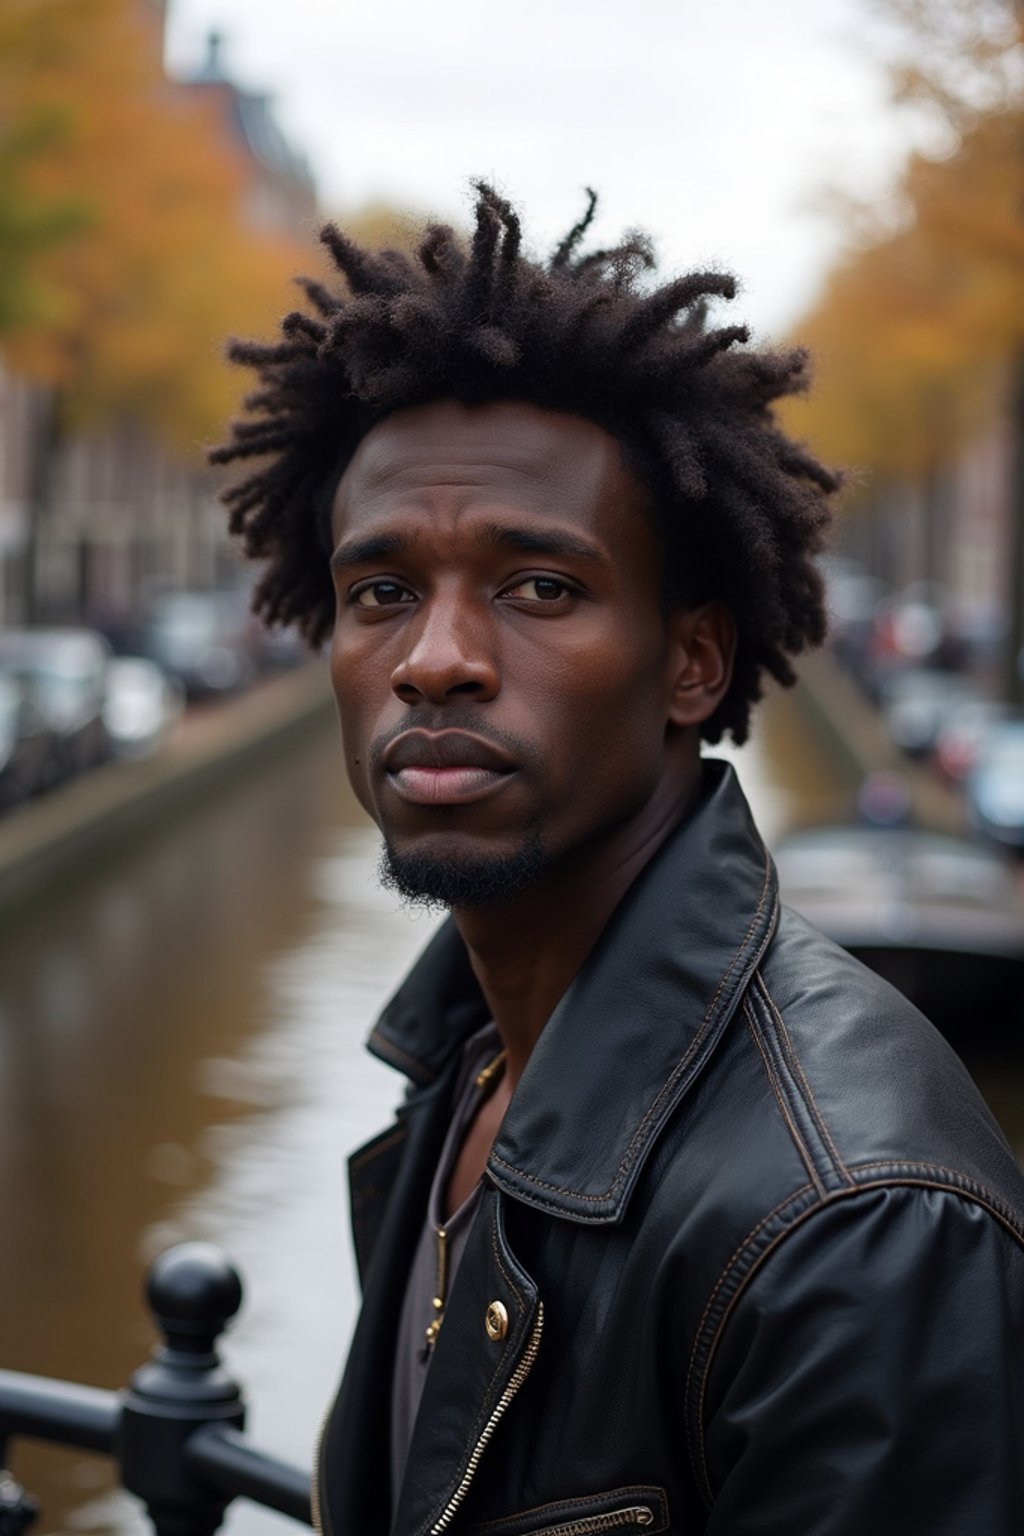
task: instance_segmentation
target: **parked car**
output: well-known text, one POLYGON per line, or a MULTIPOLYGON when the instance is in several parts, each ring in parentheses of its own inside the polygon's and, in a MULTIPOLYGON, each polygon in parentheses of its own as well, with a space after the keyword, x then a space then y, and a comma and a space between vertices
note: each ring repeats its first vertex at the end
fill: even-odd
POLYGON ((184 688, 178 680, 167 675, 157 663, 142 657, 115 657, 108 663, 103 713, 104 721, 114 755, 125 758, 136 758, 150 755, 161 746, 184 707, 184 688))
POLYGON ((826 582, 826 600, 831 648, 837 658, 863 685, 867 685, 871 646, 876 614, 887 593, 886 584, 855 561, 833 557, 822 563, 826 582))
POLYGON ((968 650, 954 620, 949 595, 941 585, 927 581, 917 581, 885 597, 876 607, 866 661, 865 685, 870 695, 878 701, 892 676, 909 668, 920 668, 951 671, 965 667, 969 659, 968 650))
POLYGON ((1008 710, 1006 704, 993 699, 973 699, 952 708, 943 722, 934 745, 934 762, 945 778, 954 785, 962 785, 976 765, 989 734, 996 725, 1006 718, 1008 710))
POLYGON ((260 672, 276 672, 293 669, 303 665, 309 660, 312 653, 308 644, 296 625, 268 628, 254 618, 255 631, 252 641, 252 651, 260 672))
POLYGON ((965 791, 968 814, 973 826, 988 837, 1015 851, 1024 852, 1024 720, 1012 719, 993 726, 980 749, 977 761, 966 782, 965 791))
POLYGON ((68 777, 95 767, 109 756, 109 743, 103 719, 103 706, 106 670, 111 653, 101 636, 88 629, 11 629, 0 631, 0 671, 23 681, 32 700, 59 743, 59 776, 68 777))
POLYGON ((144 654, 181 682, 188 696, 196 698, 229 694, 239 691, 253 679, 255 668, 250 640, 253 623, 246 593, 231 591, 182 591, 165 592, 155 599, 143 629, 141 648, 144 654))
POLYGON ((967 840, 909 828, 889 829, 842 825, 804 830, 782 839, 774 851, 783 900, 893 984, 954 1039, 980 1029, 985 1018, 997 1022, 1017 1018, 1024 979, 1024 900, 1003 856, 967 840))
POLYGON ((982 697, 978 686, 971 678, 959 673, 916 667, 897 671, 887 679, 882 693, 881 706, 886 727, 893 742, 910 756, 925 756, 933 751, 945 723, 967 704, 979 701, 982 697))
POLYGON ((0 811, 8 810, 52 786, 57 781, 60 771, 59 742, 32 700, 28 687, 18 678, 0 671, 0 811))

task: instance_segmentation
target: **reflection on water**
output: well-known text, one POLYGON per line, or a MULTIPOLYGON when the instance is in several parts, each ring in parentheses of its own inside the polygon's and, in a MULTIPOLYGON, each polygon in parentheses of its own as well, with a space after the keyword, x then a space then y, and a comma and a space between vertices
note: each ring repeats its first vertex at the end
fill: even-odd
MULTIPOLYGON (((317 1425, 336 1377, 356 1303, 343 1188, 345 1154, 386 1122, 402 1084, 361 1048, 375 1011, 430 932, 433 921, 408 914, 376 885, 377 838, 343 786, 336 741, 325 733, 169 828, 82 886, 17 924, 0 943, 0 1195, 5 1241, 0 1276, 0 1361, 6 1366, 115 1386, 141 1361, 151 1339, 138 1294, 145 1262, 164 1245, 188 1236, 217 1240, 239 1264, 247 1281, 247 1305, 229 1340, 229 1361, 244 1382, 255 1438, 279 1454, 308 1465, 317 1425)), ((788 699, 774 701, 753 744, 733 756, 769 841, 791 823, 840 814, 844 802, 788 699)), ((105 1464, 78 1454, 18 1446, 14 1465, 46 1505, 39 1531, 143 1528, 130 1499, 111 1493, 105 1464)), ((1024 1149, 1022 1073, 992 1073, 1004 1121, 1024 1149)), ((237 1531, 283 1530, 290 1521, 238 1504, 228 1520, 237 1531)))
MULTIPOLYGON (((150 1333, 139 1299, 144 1264, 164 1245, 185 1236, 216 1238, 241 1266, 249 1283, 247 1305, 232 1338, 231 1358, 254 1405, 249 1425, 280 1454, 308 1462, 310 1444, 354 1312, 342 1175, 345 1151, 385 1120, 396 1093, 392 1075, 362 1052, 366 1026, 396 976, 423 942, 429 928, 400 912, 375 884, 376 838, 341 783, 339 748, 328 733, 158 836, 114 867, 15 926, 0 945, 0 1188, 8 1261, 0 1267, 0 1358, 5 1366, 118 1386, 149 1348, 150 1333)), ((83 1504, 83 1491, 110 1482, 101 1461, 27 1446, 16 1449, 16 1469, 46 1503, 40 1531, 130 1523, 132 1502, 122 1497, 83 1504)), ((279 1518, 239 1509, 246 1528, 279 1518)))

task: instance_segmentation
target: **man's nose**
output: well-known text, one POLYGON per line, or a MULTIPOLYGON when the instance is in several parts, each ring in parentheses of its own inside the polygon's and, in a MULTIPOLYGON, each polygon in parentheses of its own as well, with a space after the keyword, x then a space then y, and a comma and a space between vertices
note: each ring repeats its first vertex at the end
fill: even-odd
POLYGON ((407 628, 408 650, 392 673, 391 687, 401 701, 412 704, 422 701, 441 703, 455 695, 472 697, 482 701, 495 697, 499 689, 499 677, 490 626, 464 603, 457 600, 437 598, 426 602, 407 628))

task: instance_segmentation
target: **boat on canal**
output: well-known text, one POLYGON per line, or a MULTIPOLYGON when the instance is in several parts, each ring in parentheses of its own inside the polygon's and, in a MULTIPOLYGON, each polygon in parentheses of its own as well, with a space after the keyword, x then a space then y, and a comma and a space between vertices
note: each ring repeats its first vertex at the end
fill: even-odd
POLYGON ((1024 992, 1024 894, 1011 866, 1001 854, 969 840, 905 826, 828 825, 796 831, 782 838, 774 849, 783 900, 898 988, 958 1046, 1017 1029, 1024 992))

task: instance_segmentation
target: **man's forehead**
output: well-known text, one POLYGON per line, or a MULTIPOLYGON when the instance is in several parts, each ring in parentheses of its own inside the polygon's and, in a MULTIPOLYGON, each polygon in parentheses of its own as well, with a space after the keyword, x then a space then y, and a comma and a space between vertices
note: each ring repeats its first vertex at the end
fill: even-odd
POLYGON ((335 515, 349 521, 353 513, 437 487, 493 490, 542 512, 549 504, 562 509, 600 501, 611 492, 634 501, 637 488, 624 465, 619 443, 601 428, 584 418, 513 401, 470 407, 447 401, 398 412, 373 428, 361 442, 342 477, 335 498, 335 515))

